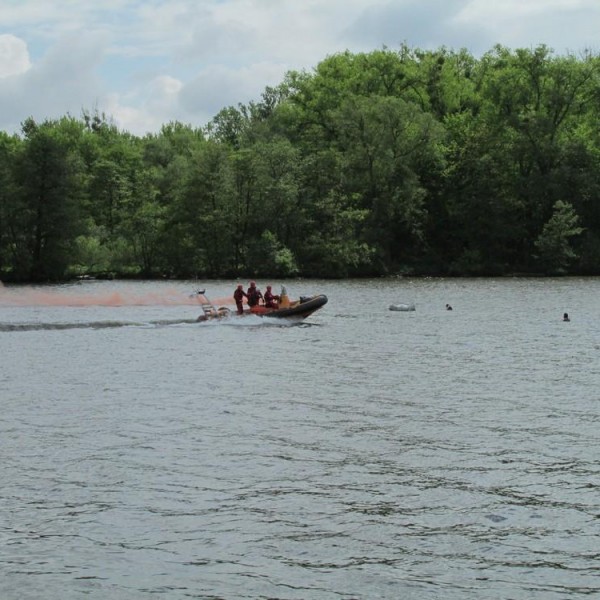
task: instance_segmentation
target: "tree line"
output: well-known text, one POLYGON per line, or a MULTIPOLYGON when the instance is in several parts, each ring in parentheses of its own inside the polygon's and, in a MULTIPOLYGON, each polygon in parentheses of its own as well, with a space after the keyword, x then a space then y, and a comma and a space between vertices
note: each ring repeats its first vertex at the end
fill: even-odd
POLYGON ((0 281, 54 281, 82 275, 165 277, 305 276, 330 278, 401 275, 600 274, 600 58, 590 52, 561 56, 543 46, 513 50, 498 45, 478 59, 465 50, 383 49, 366 53, 341 53, 326 58, 310 72, 289 71, 278 87, 266 88, 259 101, 223 108, 204 129, 171 121, 157 133, 139 137, 118 129, 108 117, 97 112, 38 122, 28 118, 17 135, 0 132, 0 281))

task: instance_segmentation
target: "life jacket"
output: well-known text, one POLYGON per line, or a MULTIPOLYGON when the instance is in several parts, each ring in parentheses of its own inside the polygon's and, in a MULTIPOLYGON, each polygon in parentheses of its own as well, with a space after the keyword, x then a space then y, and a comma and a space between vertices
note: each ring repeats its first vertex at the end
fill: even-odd
POLYGON ((259 300, 262 296, 261 292, 255 287, 249 287, 247 293, 248 305, 251 307, 258 305, 259 300))
POLYGON ((265 305, 267 307, 272 308, 276 308, 276 305, 275 300, 278 298, 274 295, 273 295, 271 291, 267 290, 264 295, 265 305))

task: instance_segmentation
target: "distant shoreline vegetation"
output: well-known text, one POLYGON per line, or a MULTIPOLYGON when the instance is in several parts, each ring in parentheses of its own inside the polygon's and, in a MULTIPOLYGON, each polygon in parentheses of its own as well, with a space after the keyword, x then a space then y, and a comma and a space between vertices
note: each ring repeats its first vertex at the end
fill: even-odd
POLYGON ((498 45, 478 59, 465 50, 382 49, 368 53, 341 53, 326 58, 311 72, 288 72, 279 86, 265 89, 260 101, 223 108, 204 129, 175 122, 165 124, 159 133, 138 137, 118 129, 105 114, 83 112, 82 118, 64 117, 39 123, 27 118, 19 136, 0 132, 0 280, 7 282, 62 281, 79 277, 224 278, 242 276, 332 278, 394 276, 599 275, 600 269, 600 57, 592 53, 559 56, 544 46, 513 50, 498 45))

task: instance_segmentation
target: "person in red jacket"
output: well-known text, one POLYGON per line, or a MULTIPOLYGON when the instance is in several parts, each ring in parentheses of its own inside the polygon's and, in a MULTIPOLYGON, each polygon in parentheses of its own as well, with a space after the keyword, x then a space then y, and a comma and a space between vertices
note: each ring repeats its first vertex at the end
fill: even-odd
POLYGON ((279 296, 272 293, 272 286, 268 285, 266 288, 266 291, 264 295, 264 299, 265 307, 270 308, 278 308, 279 296))
POLYGON ((263 297, 261 292, 256 286, 256 282, 252 281, 246 293, 247 298, 249 307, 252 308, 255 306, 258 306, 259 302, 263 297))
POLYGON ((236 304, 238 314, 243 314, 243 298, 249 296, 244 292, 242 284, 239 284, 234 292, 233 296, 236 304))

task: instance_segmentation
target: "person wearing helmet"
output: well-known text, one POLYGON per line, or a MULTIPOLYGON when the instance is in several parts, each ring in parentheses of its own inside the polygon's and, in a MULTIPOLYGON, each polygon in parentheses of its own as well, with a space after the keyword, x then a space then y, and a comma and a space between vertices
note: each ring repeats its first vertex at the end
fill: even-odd
POLYGON ((238 314, 243 314, 243 298, 246 297, 247 299, 247 294, 244 292, 242 283, 238 285, 233 295, 236 305, 238 314))
POLYGON ((252 280, 248 289, 246 293, 247 298, 249 307, 252 308, 255 306, 258 306, 259 302, 263 297, 261 291, 256 287, 256 283, 252 280))
POLYGON ((268 285, 266 288, 266 291, 264 295, 264 301, 265 307, 270 308, 274 308, 274 309, 278 308, 279 296, 272 293, 272 286, 268 285))

